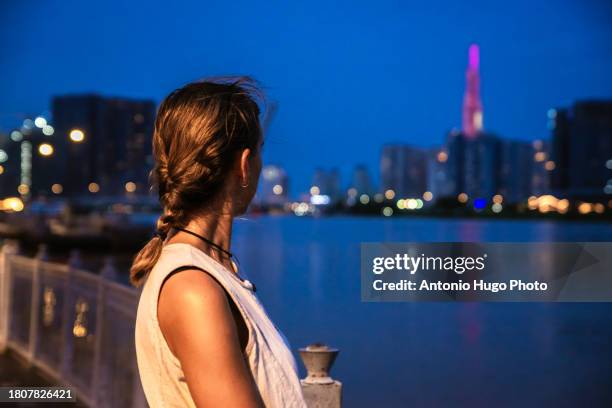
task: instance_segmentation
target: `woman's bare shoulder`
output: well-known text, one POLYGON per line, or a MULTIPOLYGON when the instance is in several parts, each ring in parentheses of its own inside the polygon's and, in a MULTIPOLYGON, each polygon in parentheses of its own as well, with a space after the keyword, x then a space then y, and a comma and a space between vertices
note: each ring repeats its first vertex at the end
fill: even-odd
POLYGON ((158 301, 157 314, 160 327, 171 349, 176 354, 174 346, 185 336, 187 331, 192 333, 202 327, 212 327, 221 328, 227 325, 233 325, 233 316, 224 290, 221 286, 213 277, 199 269, 186 269, 171 275, 166 281, 161 288, 158 301))
POLYGON ((158 316, 160 327, 170 349, 180 362, 191 394, 197 406, 218 406, 221 400, 225 406, 262 407, 263 403, 241 350, 238 334, 229 303, 224 290, 214 278, 200 270, 190 269, 173 274, 162 287, 158 307, 158 316))

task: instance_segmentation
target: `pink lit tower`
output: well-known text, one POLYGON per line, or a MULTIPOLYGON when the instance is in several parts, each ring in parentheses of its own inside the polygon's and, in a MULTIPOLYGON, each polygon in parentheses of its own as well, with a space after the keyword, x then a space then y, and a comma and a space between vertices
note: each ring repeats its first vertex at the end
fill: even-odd
POLYGON ((469 48, 469 61, 466 73, 466 87, 463 104, 462 123, 463 132, 467 138, 473 139, 483 130, 483 110, 480 95, 479 55, 479 46, 473 43, 469 48))

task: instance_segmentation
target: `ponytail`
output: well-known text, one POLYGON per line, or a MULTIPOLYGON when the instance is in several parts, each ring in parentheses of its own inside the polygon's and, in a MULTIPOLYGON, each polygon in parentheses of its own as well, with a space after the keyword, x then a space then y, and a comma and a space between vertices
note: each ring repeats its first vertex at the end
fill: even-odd
POLYGON ((163 240, 160 235, 156 235, 141 249, 135 257, 130 270, 130 282, 137 287, 141 286, 146 277, 153 268, 160 256, 163 246, 163 240))
POLYGON ((171 214, 166 213, 159 218, 157 222, 157 228, 154 237, 150 239, 148 243, 138 252, 133 261, 130 271, 130 283, 136 287, 140 287, 160 257, 164 241, 171 227, 170 221, 174 218, 171 214))

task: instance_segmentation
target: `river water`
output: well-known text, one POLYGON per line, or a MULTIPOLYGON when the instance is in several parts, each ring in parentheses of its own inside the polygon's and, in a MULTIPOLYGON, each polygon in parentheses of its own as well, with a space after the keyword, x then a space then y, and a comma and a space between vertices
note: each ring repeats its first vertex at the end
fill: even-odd
POLYGON ((359 243, 363 242, 442 241, 503 242, 574 241, 612 241, 611 224, 594 223, 510 220, 489 221, 454 219, 338 217, 316 218, 282 217, 261 217, 236 221, 234 245, 242 270, 256 284, 259 297, 275 322, 288 338, 294 350, 320 340, 341 350, 331 374, 344 384, 344 402, 346 407, 480 406, 612 406, 612 303, 362 303, 360 299, 359 243))

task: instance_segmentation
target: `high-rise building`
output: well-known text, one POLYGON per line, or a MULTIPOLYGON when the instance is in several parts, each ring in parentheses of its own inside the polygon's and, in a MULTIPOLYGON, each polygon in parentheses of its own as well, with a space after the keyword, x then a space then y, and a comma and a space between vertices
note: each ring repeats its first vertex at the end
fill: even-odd
POLYGON ((423 149, 411 146, 398 144, 383 145, 380 162, 381 186, 383 191, 392 190, 397 198, 421 197, 427 188, 427 152, 423 149))
POLYGON ((263 167, 261 174, 261 179, 256 196, 254 200, 257 204, 264 206, 281 206, 287 202, 288 190, 288 179, 286 171, 282 167, 275 165, 267 165, 263 167))
POLYGON ((427 153, 427 190, 432 193, 432 198, 434 201, 441 198, 455 197, 457 194, 454 181, 450 174, 448 146, 431 148, 427 153))
POLYGON ((551 150, 549 141, 539 140, 535 140, 532 144, 532 148, 531 152, 532 156, 531 167, 531 190, 530 195, 540 196, 551 193, 551 175, 556 166, 552 158, 550 151, 551 150))
POLYGON ((54 98, 52 102, 53 120, 57 134, 58 154, 65 164, 61 178, 64 192, 68 195, 79 195, 93 193, 112 195, 131 193, 146 193, 149 187, 148 176, 152 166, 151 143, 155 112, 155 105, 153 101, 103 97, 98 95, 67 95, 54 98))
POLYGON ((463 170, 463 192, 467 194, 469 198, 480 198, 488 200, 492 198, 497 192, 499 185, 500 145, 500 140, 496 136, 488 134, 480 134, 478 138, 474 139, 465 135, 463 170))
POLYGON ((445 152, 447 161, 444 167, 447 173, 448 185, 446 192, 447 196, 457 196, 463 193, 467 194, 469 198, 490 198, 495 194, 498 187, 499 145, 499 139, 495 136, 487 134, 482 134, 477 138, 471 138, 462 132, 456 131, 450 131, 448 138, 445 152))
POLYGON ((483 129, 483 109, 480 94, 480 77, 479 70, 480 58, 478 45, 472 44, 469 48, 469 57, 468 66, 466 72, 466 86, 463 103, 462 122, 462 130, 468 139, 474 139, 483 129))
POLYGON ((336 203, 342 198, 341 189, 341 178, 339 170, 336 168, 329 170, 317 168, 314 173, 310 193, 314 196, 327 196, 330 203, 336 203))
POLYGON ((534 161, 534 149, 531 143, 525 141, 509 140, 500 140, 500 163, 498 168, 499 174, 499 186, 497 189, 497 193, 501 194, 505 203, 515 204, 526 200, 532 194, 533 170, 535 168, 534 161))
POLYGON ((552 143, 552 186, 559 195, 566 195, 572 198, 588 200, 609 199, 612 195, 612 101, 581 101, 574 104, 572 108, 567 110, 553 110, 548 114, 551 118, 553 138, 552 143))
POLYGON ((465 164, 465 149, 466 139, 463 133, 455 129, 448 133, 446 145, 446 160, 444 168, 447 173, 446 177, 449 181, 449 189, 447 193, 449 197, 455 197, 465 192, 464 172, 465 164))
POLYGON ((360 195, 362 194, 371 195, 374 193, 372 186, 372 184, 367 167, 364 165, 357 165, 354 170, 353 173, 351 185, 350 187, 355 189, 356 193, 360 195))
POLYGON ((554 168, 551 172, 551 179, 550 177, 551 188, 556 194, 565 193, 569 187, 570 146, 570 138, 571 134, 569 112, 567 109, 550 109, 548 112, 548 126, 552 133, 551 146, 550 151, 551 155, 551 159, 554 164, 554 168))

